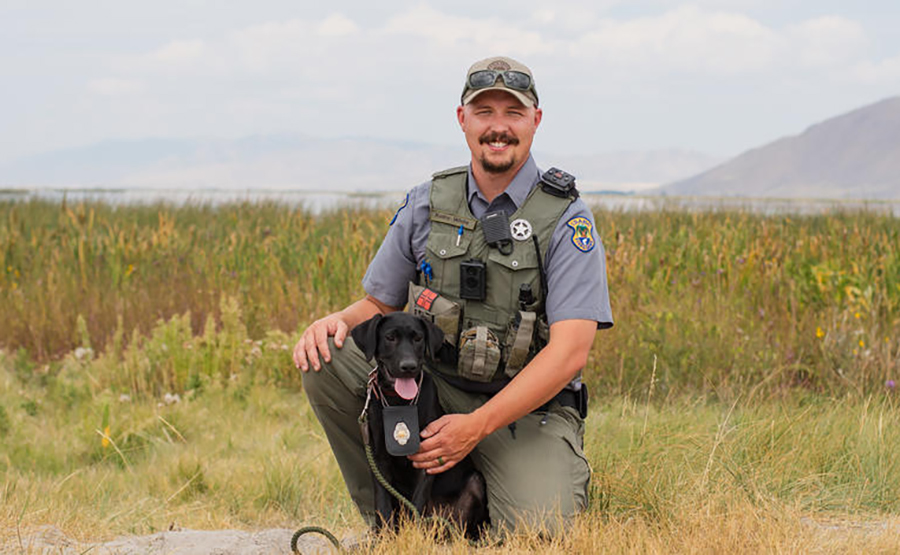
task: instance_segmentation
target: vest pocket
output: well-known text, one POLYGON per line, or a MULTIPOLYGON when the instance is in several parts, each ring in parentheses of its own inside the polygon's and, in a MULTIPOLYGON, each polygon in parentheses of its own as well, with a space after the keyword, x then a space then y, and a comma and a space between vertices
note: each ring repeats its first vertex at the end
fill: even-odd
POLYGON ((463 255, 467 251, 471 238, 472 231, 467 231, 461 236, 456 233, 449 233, 440 231, 432 230, 428 247, 437 258, 444 260, 463 255), (457 239, 459 239, 459 243, 457 246, 457 239))
POLYGON ((520 287, 524 284, 530 285, 535 299, 540 297, 539 284, 538 260, 532 245, 518 245, 511 255, 504 255, 495 249, 491 249, 488 255, 488 303, 493 306, 504 308, 511 318, 518 311, 520 287))
POLYGON ((479 382, 489 382, 493 379, 501 358, 500 344, 496 335, 485 326, 479 326, 465 330, 460 336, 460 345, 457 371, 460 377, 479 382))
POLYGON ((457 344, 457 335, 459 330, 461 315, 461 306, 427 287, 409 283, 408 312, 432 321, 444 334, 444 342, 449 344, 455 348, 457 344))

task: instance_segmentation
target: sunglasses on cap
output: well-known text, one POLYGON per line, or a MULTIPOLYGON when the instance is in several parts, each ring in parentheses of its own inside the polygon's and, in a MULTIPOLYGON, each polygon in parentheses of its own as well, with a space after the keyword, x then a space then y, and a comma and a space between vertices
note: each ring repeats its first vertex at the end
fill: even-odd
POLYGON ((527 74, 519 71, 511 70, 502 71, 490 70, 478 70, 469 75, 468 80, 468 87, 474 90, 490 87, 494 85, 498 77, 503 79, 504 84, 508 88, 524 92, 530 90, 533 86, 532 78, 527 74))

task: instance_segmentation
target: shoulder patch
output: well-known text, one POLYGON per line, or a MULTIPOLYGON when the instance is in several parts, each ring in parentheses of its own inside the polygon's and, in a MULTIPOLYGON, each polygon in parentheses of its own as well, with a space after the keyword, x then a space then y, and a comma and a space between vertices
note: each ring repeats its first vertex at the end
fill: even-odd
POLYGON ((595 245, 595 241, 593 237, 593 223, 587 218, 580 216, 569 219, 565 224, 573 229, 572 242, 577 249, 586 253, 591 251, 595 245))
POLYGON ((397 219, 401 211, 408 205, 409 201, 409 193, 407 193, 405 199, 403 203, 397 210, 394 215, 389 224, 389 227, 393 225, 397 219))

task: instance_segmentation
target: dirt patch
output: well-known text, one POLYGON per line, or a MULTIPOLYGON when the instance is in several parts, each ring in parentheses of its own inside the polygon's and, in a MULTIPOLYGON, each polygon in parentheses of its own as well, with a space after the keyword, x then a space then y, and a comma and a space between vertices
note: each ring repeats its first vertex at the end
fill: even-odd
MULTIPOLYGON (((284 529, 272 529, 253 532, 234 530, 219 530, 213 531, 191 530, 166 531, 144 536, 127 536, 100 543, 82 543, 68 537, 56 527, 48 526, 21 538, 5 538, 0 550, 3 554, 79 555, 84 553, 94 555, 256 555, 284 553, 291 554, 290 543, 294 530, 284 529)), ((298 541, 298 547, 303 554, 322 554, 334 552, 329 542, 320 536, 306 534, 298 541)), ((350 547, 358 541, 357 537, 343 539, 344 547, 350 547)))

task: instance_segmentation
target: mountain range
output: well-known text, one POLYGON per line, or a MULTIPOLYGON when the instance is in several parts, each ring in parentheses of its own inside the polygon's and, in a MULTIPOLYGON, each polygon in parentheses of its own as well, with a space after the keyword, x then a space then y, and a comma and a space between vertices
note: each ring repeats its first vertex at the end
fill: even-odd
MULTIPOLYGON (((360 137, 330 138, 285 134, 252 136, 236 139, 162 139, 115 140, 25 157, 0 166, 0 188, 75 188, 263 191, 270 190, 350 192, 380 192, 405 190, 427 179, 434 171, 466 163, 470 155, 463 144, 448 146, 360 137)), ((536 149, 535 158, 541 168, 556 166, 576 175, 580 189, 587 191, 637 192, 666 195, 765 198, 900 199, 900 97, 893 97, 816 124, 796 136, 782 138, 729 159, 686 150, 621 151, 581 155, 548 154, 536 149)))
POLYGON ((780 139, 761 147, 750 150, 722 164, 693 177, 675 182, 660 189, 665 194, 693 196, 727 196, 795 198, 860 199, 900 199, 900 97, 893 97, 827 120, 812 126, 799 135, 780 139))
MULTIPOLYGON (((259 135, 232 140, 214 139, 161 139, 117 140, 25 157, 0 167, 0 188, 105 188, 263 190, 325 190, 343 192, 372 192, 405 190, 426 180, 435 171, 467 163, 469 156, 463 141, 456 147, 366 138, 321 138, 298 135, 259 135)), ((696 152, 673 150, 634 151, 562 156, 534 152, 539 167, 557 166, 579 177, 579 186, 584 190, 633 191, 652 187, 712 167, 723 159, 696 152)))

